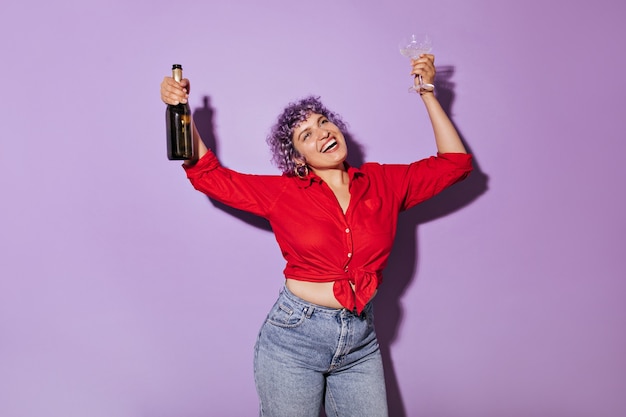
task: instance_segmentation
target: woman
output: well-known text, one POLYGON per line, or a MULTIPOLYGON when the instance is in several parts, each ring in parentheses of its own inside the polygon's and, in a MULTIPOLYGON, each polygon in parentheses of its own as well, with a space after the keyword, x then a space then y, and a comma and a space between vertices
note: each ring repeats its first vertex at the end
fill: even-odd
MULTIPOLYGON (((221 166, 215 155, 203 145, 195 128, 197 158, 184 164, 187 175, 195 188, 213 198, 233 207, 251 212, 269 220, 286 262, 284 286, 260 331, 255 349, 254 370, 261 415, 274 417, 317 416, 323 404, 328 416, 388 416, 381 356, 374 329, 372 300, 376 292, 394 240, 398 213, 423 201, 467 176, 471 170, 471 158, 466 152, 457 132, 432 91, 421 91, 420 96, 431 119, 438 155, 407 165, 389 165, 367 163, 358 168, 348 166, 344 124, 338 115, 325 108, 317 98, 309 97, 288 105, 278 119, 267 140, 273 152, 273 160, 284 173, 280 176, 242 174, 221 166)), ((179 83, 166 76, 161 85, 161 97, 166 104, 187 102, 189 81, 185 79, 179 83)), ((426 54, 412 61, 412 75, 432 84, 435 76, 434 56, 426 54)))

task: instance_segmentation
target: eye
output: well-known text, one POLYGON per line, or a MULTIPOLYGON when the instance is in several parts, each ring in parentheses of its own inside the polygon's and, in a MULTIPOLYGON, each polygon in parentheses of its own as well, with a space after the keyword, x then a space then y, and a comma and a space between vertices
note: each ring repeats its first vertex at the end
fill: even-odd
POLYGON ((302 134, 302 140, 304 141, 309 138, 311 134, 310 132, 306 132, 306 134, 305 132, 303 136, 302 134))
POLYGON ((320 125, 322 125, 330 122, 329 121, 329 120, 325 118, 320 121, 320 125))

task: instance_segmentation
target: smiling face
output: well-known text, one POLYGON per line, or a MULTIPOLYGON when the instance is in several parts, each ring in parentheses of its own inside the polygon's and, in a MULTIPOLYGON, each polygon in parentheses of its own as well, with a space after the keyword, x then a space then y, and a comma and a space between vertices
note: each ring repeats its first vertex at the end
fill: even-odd
POLYGON ((315 172, 316 171, 331 169, 344 169, 344 162, 347 156, 347 148, 344 136, 338 127, 330 121, 326 116, 316 113, 312 113, 294 129, 292 138, 295 149, 304 158, 304 162, 315 172))

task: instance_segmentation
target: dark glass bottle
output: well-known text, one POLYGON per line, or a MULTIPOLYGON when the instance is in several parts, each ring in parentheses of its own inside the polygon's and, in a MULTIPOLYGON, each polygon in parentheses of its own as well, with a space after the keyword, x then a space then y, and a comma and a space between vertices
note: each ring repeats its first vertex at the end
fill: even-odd
MULTIPOLYGON (((188 160, 193 158, 193 147, 191 117, 190 109, 188 104, 179 103, 178 105, 167 105, 166 114, 167 146, 168 160, 188 160)), ((179 82, 182 80, 182 65, 175 64, 172 68, 173 78, 179 82)))

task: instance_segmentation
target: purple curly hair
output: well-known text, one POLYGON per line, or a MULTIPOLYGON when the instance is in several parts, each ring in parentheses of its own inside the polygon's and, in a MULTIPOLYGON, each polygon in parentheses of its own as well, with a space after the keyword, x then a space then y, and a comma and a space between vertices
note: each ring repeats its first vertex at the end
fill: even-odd
POLYGON ((284 173, 290 175, 295 175, 296 164, 293 158, 303 158, 294 147, 292 135, 295 128, 312 114, 320 114, 325 116, 331 122, 337 126, 342 132, 346 132, 346 125, 339 115, 327 109, 316 96, 309 96, 295 102, 289 103, 278 117, 276 123, 272 128, 266 140, 272 152, 272 162, 284 173))

